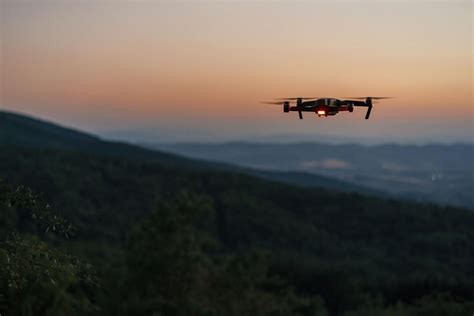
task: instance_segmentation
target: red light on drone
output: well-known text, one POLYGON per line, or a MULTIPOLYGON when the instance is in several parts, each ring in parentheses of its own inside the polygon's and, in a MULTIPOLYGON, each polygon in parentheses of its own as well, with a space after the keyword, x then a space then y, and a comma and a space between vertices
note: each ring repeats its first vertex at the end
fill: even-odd
POLYGON ((325 111, 323 110, 318 110, 317 113, 319 115, 325 115, 325 111))

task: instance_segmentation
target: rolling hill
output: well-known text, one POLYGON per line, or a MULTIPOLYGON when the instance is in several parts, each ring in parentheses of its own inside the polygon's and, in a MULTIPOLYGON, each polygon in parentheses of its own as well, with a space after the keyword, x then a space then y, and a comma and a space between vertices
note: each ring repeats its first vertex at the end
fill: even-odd
POLYGON ((324 176, 288 171, 280 172, 273 170, 263 170, 241 167, 229 164, 197 159, 191 159, 177 155, 120 142, 103 140, 96 136, 17 113, 0 111, 0 144, 30 148, 54 149, 71 150, 97 154, 105 156, 116 157, 159 163, 163 165, 183 168, 222 170, 248 174, 269 180, 296 185, 314 187, 322 187, 343 192, 356 192, 377 195, 384 195, 381 191, 324 176))
MULTIPOLYGON (((3 113, 0 117, 0 178, 13 186, 26 185, 51 204, 54 209, 78 228, 73 239, 66 242, 53 238, 46 241, 93 263, 102 282, 90 298, 101 310, 89 314, 145 314, 170 308, 167 304, 184 293, 183 300, 174 303, 183 316, 187 307, 197 308, 201 292, 206 294, 212 305, 201 315, 350 315, 382 314, 403 315, 436 309, 463 312, 469 309, 474 299, 473 241, 474 213, 466 209, 405 202, 321 188, 299 187, 255 177, 232 168, 200 162, 160 153, 125 144, 109 142, 29 118, 3 113), (279 313, 264 311, 273 304, 257 304, 274 298, 292 307, 290 313, 278 305, 279 313), (183 290, 174 279, 188 273, 199 278, 183 290), (267 253, 267 265, 256 259, 248 259, 253 248, 267 253), (254 312, 242 312, 239 308, 248 304, 254 312), (175 294, 167 297, 160 286, 167 288, 175 294), (215 299, 217 294, 226 295, 219 304, 215 299), (201 233, 207 236, 202 244, 197 242, 201 233)), ((16 216, 0 217, 1 231, 29 229, 21 207, 16 216)), ((5 210, 11 210, 11 202, 3 206, 5 210)))

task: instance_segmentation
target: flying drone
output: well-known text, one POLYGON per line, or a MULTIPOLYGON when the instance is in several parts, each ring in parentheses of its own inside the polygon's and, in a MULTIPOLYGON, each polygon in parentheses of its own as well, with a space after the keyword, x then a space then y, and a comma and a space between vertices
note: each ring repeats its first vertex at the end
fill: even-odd
POLYGON ((288 98, 275 98, 279 101, 261 102, 267 104, 272 104, 283 105, 283 111, 286 113, 293 111, 298 112, 300 120, 304 118, 302 112, 313 112, 320 117, 333 116, 342 111, 346 111, 353 112, 354 107, 367 107, 367 111, 364 119, 369 119, 373 105, 373 100, 387 99, 393 97, 352 97, 346 100, 342 100, 334 98, 303 97, 302 97, 292 97, 288 98))

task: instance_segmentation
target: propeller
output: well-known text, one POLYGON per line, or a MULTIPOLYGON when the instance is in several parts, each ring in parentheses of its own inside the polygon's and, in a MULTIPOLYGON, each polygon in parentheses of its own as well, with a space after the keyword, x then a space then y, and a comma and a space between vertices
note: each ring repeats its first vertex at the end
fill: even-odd
MULTIPOLYGON (((356 101, 360 103, 354 103, 353 106, 360 106, 365 107, 367 106, 365 102, 356 101)), ((377 101, 371 101, 372 104, 378 104, 381 102, 377 101)), ((344 100, 347 101, 352 101, 350 100, 344 100)))
POLYGON ((284 101, 262 101, 259 103, 266 104, 270 104, 279 105, 284 104, 284 101))
POLYGON ((281 100, 297 100, 299 99, 304 100, 319 99, 319 97, 289 97, 287 98, 276 98, 274 99, 281 100))
POLYGON ((369 97, 348 97, 348 99, 358 99, 362 100, 367 99, 369 98, 374 100, 385 99, 390 99, 395 97, 373 97, 367 96, 369 97))
POLYGON ((261 101, 259 102, 265 104, 278 105, 283 105, 283 111, 286 113, 290 112, 290 103, 291 102, 282 100, 283 101, 261 101))

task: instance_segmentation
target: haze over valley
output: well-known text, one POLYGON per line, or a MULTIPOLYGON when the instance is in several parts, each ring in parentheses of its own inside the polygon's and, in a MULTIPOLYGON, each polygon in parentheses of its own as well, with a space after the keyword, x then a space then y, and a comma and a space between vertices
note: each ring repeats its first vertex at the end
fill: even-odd
POLYGON ((352 144, 328 144, 308 142, 304 143, 290 143, 282 144, 233 142, 220 144, 185 143, 177 144, 150 144, 145 146, 194 158, 231 163, 242 166, 265 170, 282 171, 295 171, 328 176, 356 184, 390 193, 396 197, 413 199, 419 201, 462 206, 474 208, 474 165, 470 162, 474 161, 474 144, 434 145, 408 145, 390 144, 369 146, 352 144))

